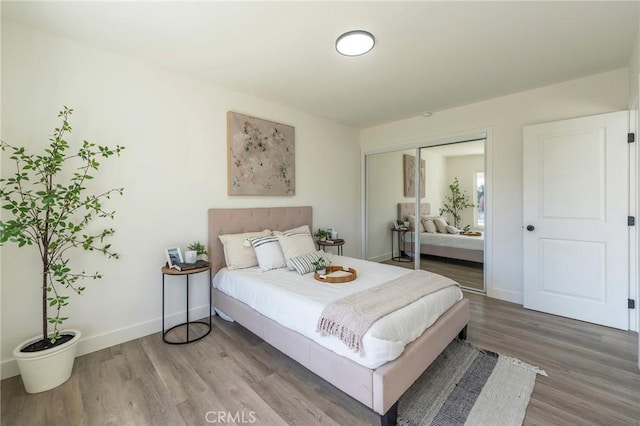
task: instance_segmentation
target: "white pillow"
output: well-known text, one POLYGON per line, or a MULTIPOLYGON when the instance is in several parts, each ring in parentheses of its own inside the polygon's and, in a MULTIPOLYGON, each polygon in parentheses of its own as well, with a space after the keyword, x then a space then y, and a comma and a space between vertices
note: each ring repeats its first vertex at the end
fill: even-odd
MULTIPOLYGON (((416 219, 415 215, 408 215, 407 218, 410 224, 410 230, 414 230, 415 228, 415 223, 416 219)), ((427 232, 424 226, 422 221, 420 221, 419 232, 427 232)))
POLYGON ((421 220, 421 222, 425 228, 426 232, 429 233, 437 233, 437 229, 433 219, 428 219, 424 216, 421 220))
POLYGON ((447 225, 446 228, 447 233, 452 234, 459 234, 460 232, 460 230, 455 227, 451 225, 447 225))
POLYGON ((273 235, 279 235, 293 233, 307 233, 310 235, 312 234, 308 225, 303 225, 284 231, 273 231, 273 235))
POLYGON ((258 262, 255 251, 253 247, 244 245, 245 240, 251 237, 265 237, 271 235, 271 230, 265 230, 261 232, 252 232, 237 234, 227 234, 218 236, 223 245, 226 266, 230 270, 247 268, 259 265, 258 262))
POLYGON ((433 220, 436 226, 438 234, 439 233, 447 233, 447 228, 446 230, 447 224, 447 223, 444 218, 440 217, 437 218, 433 220))
POLYGON ((259 266, 263 271, 268 271, 274 269, 283 268, 287 266, 281 247, 278 240, 277 236, 268 236, 264 237, 251 237, 246 240, 254 248, 259 266))
MULTIPOLYGON (((294 257, 314 253, 317 249, 309 232, 302 233, 294 233, 278 234, 277 236, 285 258, 287 261, 294 257)), ((289 269, 294 269, 290 266, 289 264, 289 269)))
POLYGON ((325 263, 329 264, 329 260, 323 251, 316 251, 316 252, 308 254, 290 258, 287 262, 289 269, 294 269, 301 275, 307 274, 315 271, 315 267, 311 262, 316 262, 321 258, 325 259, 325 263))

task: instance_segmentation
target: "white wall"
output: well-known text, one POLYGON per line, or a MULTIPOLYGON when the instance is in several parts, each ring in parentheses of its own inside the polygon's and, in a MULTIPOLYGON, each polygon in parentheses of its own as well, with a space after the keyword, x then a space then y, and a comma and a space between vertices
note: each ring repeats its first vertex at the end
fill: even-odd
POLYGON ((487 268, 488 285, 487 290, 490 296, 521 303, 523 288, 522 221, 522 128, 526 125, 627 109, 629 96, 628 71, 626 68, 571 81, 434 113, 430 118, 418 117, 364 129, 359 133, 363 152, 416 144, 426 141, 436 145, 438 139, 474 133, 481 129, 490 129, 486 150, 490 190, 488 213, 492 220, 493 234, 487 236, 487 249, 492 251, 487 268))
POLYGON ((430 204, 430 210, 431 214, 438 214, 443 199, 446 193, 447 189, 446 162, 446 158, 439 154, 428 149, 421 149, 421 158, 425 159, 426 163, 426 194, 425 201, 430 204))
MULTIPOLYGON (((367 159, 367 173, 369 177, 367 200, 367 251, 366 256, 368 260, 377 261, 383 261, 391 258, 391 222, 397 219, 397 204, 414 202, 416 198, 404 196, 404 161, 403 156, 406 154, 415 156, 415 150, 405 150, 379 154, 369 155, 367 159)), ((427 164, 425 181, 429 179, 429 168, 427 164)), ((428 183, 425 191, 429 191, 428 183)), ((396 245, 393 250, 398 250, 396 245)))
MULTIPOLYGON (((475 191, 474 180, 476 172, 480 172, 484 171, 484 155, 470 155, 468 156, 462 156, 448 157, 446 163, 447 180, 445 196, 449 194, 448 185, 452 183, 455 177, 458 178, 460 190, 468 195, 471 203, 474 203, 475 191)), ((461 223, 462 227, 469 225, 472 229, 476 229, 474 221, 474 208, 469 207, 461 212, 461 223)), ((448 215, 451 222, 454 219, 448 215)))
MULTIPOLYGON (((630 103, 634 97, 637 97, 640 92, 640 82, 639 78, 640 74, 640 30, 639 30, 633 47, 631 53, 628 67, 629 71, 628 75, 629 77, 629 85, 630 103)), ((640 20, 640 14, 639 17, 640 20)))
POLYGON ((367 240, 366 259, 374 261, 383 261, 391 258, 391 222, 396 219, 397 213, 396 204, 403 201, 403 174, 402 167, 403 155, 401 151, 370 155, 367 159, 368 190, 366 203, 367 207, 367 240))
MULTIPOLYGON (((214 207, 240 207, 310 205, 314 207, 314 227, 335 227, 346 240, 345 255, 361 256, 360 233, 360 149, 356 130, 263 100, 225 90, 128 59, 7 22, 2 23, 2 138, 8 142, 37 150, 44 145, 57 123, 56 114, 64 104, 77 110, 70 120, 74 130, 69 142, 76 143, 85 139, 101 144, 126 146, 123 158, 106 162, 95 184, 97 189, 125 186, 125 196, 111 200, 108 205, 117 211, 117 219, 110 224, 118 231, 111 242, 122 258, 116 261, 107 260, 98 255, 80 253, 73 258, 90 270, 97 268, 105 275, 101 281, 89 282, 84 296, 72 298, 67 326, 80 329, 84 336, 78 352, 83 353, 161 330, 161 268, 165 247, 186 245, 194 240, 207 241, 207 209, 214 207), (295 126, 296 141, 296 195, 292 197, 227 197, 226 113, 231 110, 295 126), (332 158, 330 167, 317 159, 332 158)), ((17 373, 10 353, 20 342, 38 334, 40 329, 39 264, 35 249, 18 249, 11 244, 2 248, 2 378, 17 373)), ((173 322, 183 321, 184 285, 172 285, 167 296, 167 311, 173 322)), ((195 281, 192 303, 198 313, 204 315, 207 291, 206 277, 200 276, 195 281)), ((2 165, 5 175, 11 173, 12 168, 5 154, 2 165)))

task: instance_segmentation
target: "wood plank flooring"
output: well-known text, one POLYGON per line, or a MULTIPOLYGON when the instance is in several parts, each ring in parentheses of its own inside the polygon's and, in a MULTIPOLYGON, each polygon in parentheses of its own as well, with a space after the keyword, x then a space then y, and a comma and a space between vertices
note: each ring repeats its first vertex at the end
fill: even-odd
MULTIPOLYGON (((484 291, 484 265, 481 263, 459 260, 427 255, 421 255, 421 269, 436 273, 450 278, 458 282, 464 288, 480 291, 484 291)), ((382 263, 413 269, 413 261, 409 262, 401 262, 390 260, 382 263)))
MULTIPOLYGON (((159 333, 78 357, 70 380, 52 391, 31 395, 25 393, 19 376, 1 382, 1 423, 8 426, 61 425, 193 425, 254 423, 261 425, 377 425, 379 416, 277 351, 240 326, 214 317, 211 335, 197 342, 182 347, 164 344, 159 333)), ((472 317, 467 338, 475 345, 515 357, 546 370, 549 377, 538 376, 524 425, 638 425, 640 421, 640 373, 637 366, 637 333, 625 332, 527 310, 518 305, 473 294, 465 294, 471 301, 472 317)))

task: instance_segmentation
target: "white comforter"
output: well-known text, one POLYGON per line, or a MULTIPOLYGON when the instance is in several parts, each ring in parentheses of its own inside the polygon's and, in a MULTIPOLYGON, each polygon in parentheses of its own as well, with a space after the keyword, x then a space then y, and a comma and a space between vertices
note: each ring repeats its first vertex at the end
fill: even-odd
MULTIPOLYGON (((429 233, 421 232, 420 235, 420 244, 428 244, 449 247, 483 251, 484 249, 484 235, 474 237, 456 234, 429 233)), ((412 242, 415 235, 412 231, 411 240, 412 242)), ((408 235, 405 239, 406 242, 410 241, 408 235)))
POLYGON ((439 318, 441 314, 462 298, 462 293, 456 285, 434 293, 382 318, 373 324, 363 338, 364 356, 351 351, 338 338, 331 336, 322 336, 316 332, 317 321, 326 304, 352 293, 370 288, 408 273, 408 269, 346 257, 331 255, 333 265, 348 266, 357 270, 357 280, 343 284, 331 284, 320 282, 314 279, 312 274, 300 276, 294 271, 289 271, 285 268, 264 272, 257 268, 230 271, 225 268, 216 273, 213 284, 219 290, 241 301, 267 317, 290 329, 300 333, 336 353, 346 357, 368 368, 375 368, 398 357, 403 351, 405 346, 416 338, 439 318))

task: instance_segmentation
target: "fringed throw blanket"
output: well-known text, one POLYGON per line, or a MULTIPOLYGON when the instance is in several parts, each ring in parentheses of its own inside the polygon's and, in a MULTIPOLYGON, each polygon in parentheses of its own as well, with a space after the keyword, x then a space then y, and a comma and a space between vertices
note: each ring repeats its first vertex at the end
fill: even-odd
POLYGON ((352 294, 328 304, 324 309, 317 324, 317 331, 323 335, 332 335, 337 337, 351 349, 363 355, 362 338, 372 324, 382 317, 411 303, 427 295, 447 287, 457 285, 455 281, 448 278, 421 270, 415 270, 398 278, 369 289, 352 294))

